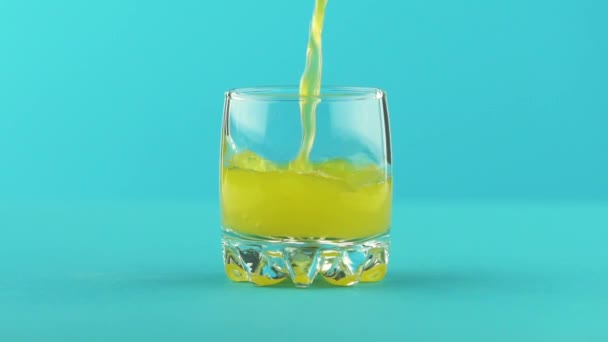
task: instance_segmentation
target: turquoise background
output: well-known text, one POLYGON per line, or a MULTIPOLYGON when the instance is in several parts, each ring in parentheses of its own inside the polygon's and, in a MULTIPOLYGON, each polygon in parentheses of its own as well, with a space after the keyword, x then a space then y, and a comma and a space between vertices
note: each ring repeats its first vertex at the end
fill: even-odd
POLYGON ((323 340, 330 337, 425 341, 604 341, 608 339, 608 158, 608 2, 595 0, 467 1, 428 0, 392 1, 329 0, 324 37, 325 84, 375 86, 388 90, 393 138, 395 198, 391 268, 385 282, 347 289, 320 287, 304 291, 288 288, 256 288, 227 281, 222 275, 218 210, 218 147, 224 91, 232 87, 297 83, 302 70, 313 0, 153 1, 0 0, 0 341, 210 340, 263 337, 269 340, 323 340))
MULTIPOLYGON (((115 198, 199 199, 217 197, 218 142, 224 91, 233 87, 297 83, 303 68, 308 27, 313 5, 313 0, 221 1, 53 1, 1 0, 0 5, 0 198, 82 199, 115 198)), ((444 1, 333 1, 329 2, 324 45, 324 83, 383 87, 388 91, 393 134, 395 168, 400 176, 395 183, 398 198, 514 197, 519 198, 608 198, 608 98, 606 94, 608 74, 608 2, 587 0, 555 1, 444 1)))

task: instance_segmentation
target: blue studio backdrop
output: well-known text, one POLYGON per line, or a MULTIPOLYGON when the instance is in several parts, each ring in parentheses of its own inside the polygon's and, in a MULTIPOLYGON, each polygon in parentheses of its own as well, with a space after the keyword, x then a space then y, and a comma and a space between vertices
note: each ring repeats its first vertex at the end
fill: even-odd
MULTIPOLYGON (((102 1, 4 1, 0 4, 0 199, 181 199, 217 198, 218 148, 224 91, 234 87, 298 83, 304 64, 306 42, 313 1, 102 1)), ((608 74, 607 4, 600 1, 443 1, 336 1, 329 2, 324 35, 324 84, 378 86, 388 91, 393 137, 397 198, 519 197, 524 198, 606 198, 608 194, 608 98, 606 94, 608 74)))

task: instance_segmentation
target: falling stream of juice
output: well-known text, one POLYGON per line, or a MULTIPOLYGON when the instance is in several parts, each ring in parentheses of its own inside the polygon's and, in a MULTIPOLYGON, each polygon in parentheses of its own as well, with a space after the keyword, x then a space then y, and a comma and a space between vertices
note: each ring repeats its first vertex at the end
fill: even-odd
POLYGON ((314 142, 316 129, 316 108, 319 101, 318 97, 321 90, 322 62, 322 35, 325 12, 327 0, 316 0, 316 2, 311 23, 309 39, 307 47, 307 55, 306 66, 300 81, 300 108, 302 120, 303 137, 300 151, 296 159, 297 165, 307 165, 314 142))

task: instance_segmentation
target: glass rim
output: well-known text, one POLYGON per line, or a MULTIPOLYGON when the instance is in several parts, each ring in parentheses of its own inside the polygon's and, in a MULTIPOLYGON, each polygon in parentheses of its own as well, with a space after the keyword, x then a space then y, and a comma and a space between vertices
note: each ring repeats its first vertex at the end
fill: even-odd
POLYGON ((353 86, 322 86, 320 95, 316 96, 301 96, 299 93, 299 87, 294 85, 289 85, 285 86, 260 86, 236 88, 228 90, 225 94, 228 99, 233 100, 280 101, 300 101, 304 99, 314 99, 328 101, 348 101, 359 100, 380 99, 385 96, 385 92, 381 88, 353 86))

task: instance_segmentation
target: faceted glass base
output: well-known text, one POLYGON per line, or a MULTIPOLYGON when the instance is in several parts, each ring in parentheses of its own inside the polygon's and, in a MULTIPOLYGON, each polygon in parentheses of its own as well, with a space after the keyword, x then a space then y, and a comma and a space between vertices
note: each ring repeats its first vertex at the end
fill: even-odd
POLYGON ((289 277, 295 286, 304 288, 310 286, 318 275, 330 284, 340 286, 351 286, 361 282, 376 282, 382 280, 386 274, 389 257, 389 233, 371 238, 353 241, 339 242, 320 240, 263 239, 259 237, 244 236, 229 230, 223 230, 223 256, 226 273, 229 279, 239 282, 247 281, 260 286, 279 284, 289 277))

